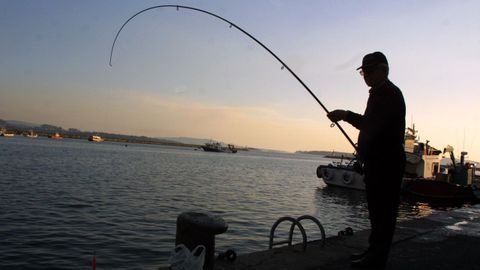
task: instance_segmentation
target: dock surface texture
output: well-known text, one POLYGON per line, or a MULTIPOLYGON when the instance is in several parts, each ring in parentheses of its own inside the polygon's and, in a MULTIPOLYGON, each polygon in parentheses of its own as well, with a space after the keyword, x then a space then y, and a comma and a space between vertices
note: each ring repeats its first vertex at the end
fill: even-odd
MULTIPOLYGON (((428 216, 398 223, 396 229, 388 263, 384 269, 394 270, 401 269, 413 270, 418 269, 424 270, 437 269, 480 269, 480 209, 480 205, 473 206, 447 211, 440 211, 428 216)), ((326 238, 325 246, 322 247, 320 241, 309 241, 306 251, 302 251, 301 243, 290 247, 286 246, 247 254, 240 254, 234 262, 215 260, 215 270, 254 270, 275 269, 310 270, 351 269, 350 262, 350 254, 363 251, 366 247, 370 230, 357 231, 351 236, 344 235, 326 238)))

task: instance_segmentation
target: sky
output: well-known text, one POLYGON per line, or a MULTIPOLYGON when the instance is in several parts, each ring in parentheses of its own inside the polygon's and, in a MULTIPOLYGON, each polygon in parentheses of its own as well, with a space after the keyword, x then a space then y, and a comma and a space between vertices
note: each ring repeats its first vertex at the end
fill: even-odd
MULTIPOLYGON (((269 53, 244 34, 220 20, 202 13, 184 9, 166 8, 151 10, 136 17, 121 32, 113 53, 112 67, 108 65, 112 42, 120 26, 133 14, 148 7, 167 4, 191 6, 211 12, 228 19, 254 36, 282 59, 314 93, 328 110, 343 109, 363 113, 368 97, 368 88, 356 70, 365 54, 380 50, 387 56, 390 66, 390 79, 402 90, 407 106, 407 126, 415 125, 422 141, 429 140, 431 145, 440 149, 452 144, 457 154, 467 150, 469 159, 480 161, 480 109, 477 104, 480 100, 480 30, 480 1, 359 1, 255 0, 205 1, 105 1, 0 0, 0 119, 52 124, 66 128, 158 137, 191 137, 217 140, 238 145, 288 151, 307 150, 329 150, 353 152, 352 147, 336 127, 331 128, 325 112, 298 81, 269 53)), ((355 142, 359 132, 346 123, 341 125, 355 142)))

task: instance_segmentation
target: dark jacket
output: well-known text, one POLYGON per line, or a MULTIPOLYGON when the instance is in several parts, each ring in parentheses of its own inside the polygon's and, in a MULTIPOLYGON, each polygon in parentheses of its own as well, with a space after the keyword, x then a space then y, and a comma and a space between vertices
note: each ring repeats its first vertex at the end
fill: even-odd
POLYGON ((372 160, 384 159, 387 160, 393 157, 402 157, 404 154, 405 113, 405 102, 401 90, 388 80, 378 88, 371 88, 366 109, 363 115, 355 113, 349 111, 347 117, 346 121, 351 124, 359 130, 358 143, 358 154, 360 159, 365 162, 372 160))

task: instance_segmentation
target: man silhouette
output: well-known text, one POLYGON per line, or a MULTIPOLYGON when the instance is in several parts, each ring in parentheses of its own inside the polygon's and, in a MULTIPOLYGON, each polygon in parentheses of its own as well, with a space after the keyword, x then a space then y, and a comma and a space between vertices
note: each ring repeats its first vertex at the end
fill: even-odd
POLYGON ((342 120, 347 122, 359 129, 358 144, 358 157, 363 164, 364 177, 371 230, 368 249, 361 253, 352 255, 352 267, 382 268, 386 264, 395 228, 400 198, 400 188, 405 166, 404 138, 405 126, 405 103, 401 90, 388 79, 389 69, 388 61, 382 52, 374 52, 364 56, 361 67, 357 68, 363 77, 365 82, 370 88, 366 109, 363 115, 344 110, 335 110, 327 114, 331 121, 336 122, 342 120))

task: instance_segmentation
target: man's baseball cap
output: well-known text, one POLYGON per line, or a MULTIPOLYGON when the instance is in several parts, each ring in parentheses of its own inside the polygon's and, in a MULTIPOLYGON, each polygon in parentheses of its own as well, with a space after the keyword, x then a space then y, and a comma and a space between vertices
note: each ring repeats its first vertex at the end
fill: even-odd
POLYGON ((388 62, 384 54, 380 52, 375 52, 365 55, 362 61, 362 66, 358 67, 357 70, 367 68, 372 67, 379 64, 384 64, 388 65, 388 62))

